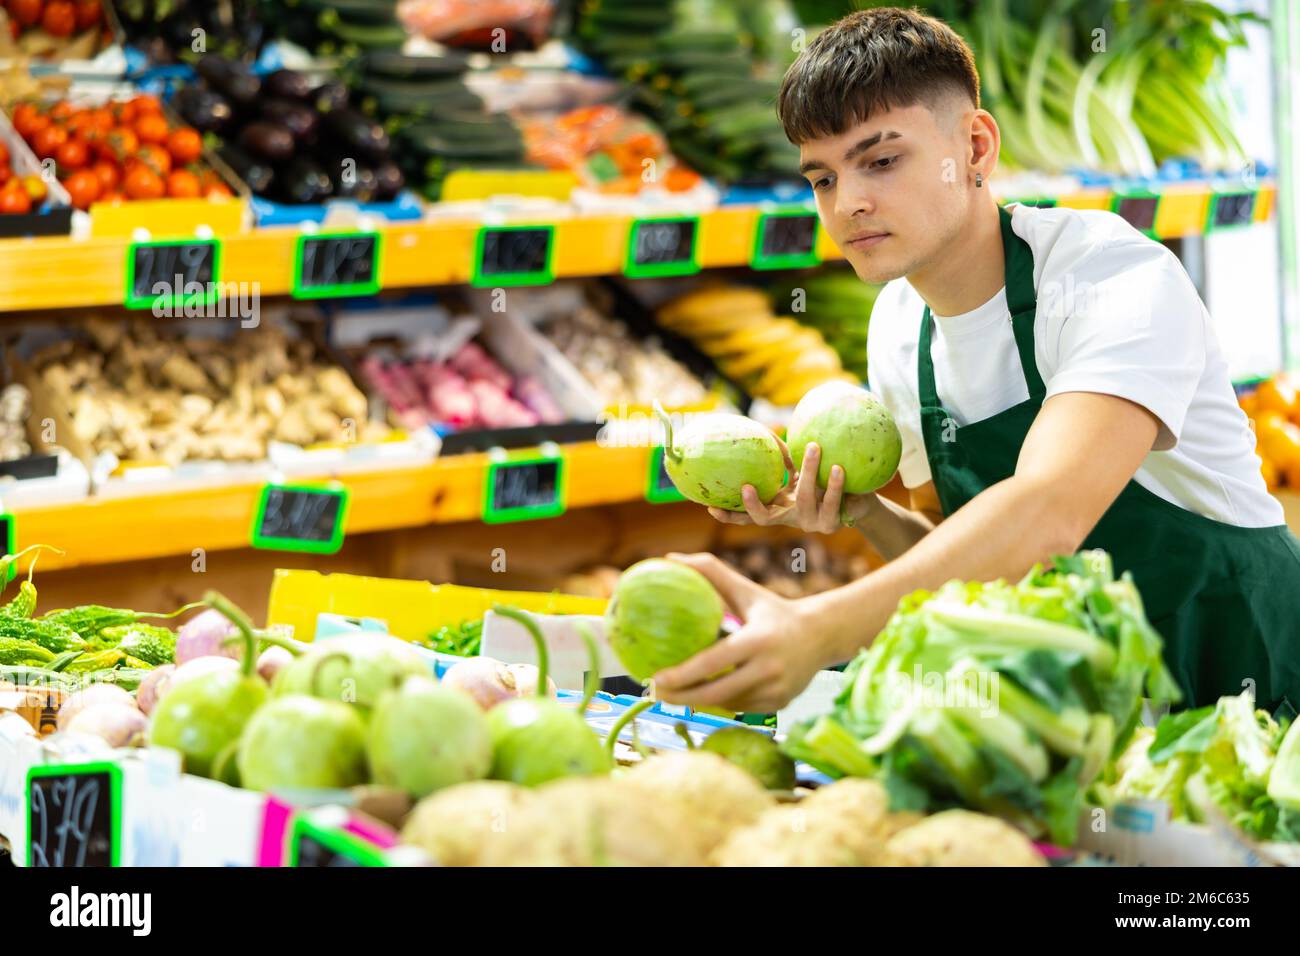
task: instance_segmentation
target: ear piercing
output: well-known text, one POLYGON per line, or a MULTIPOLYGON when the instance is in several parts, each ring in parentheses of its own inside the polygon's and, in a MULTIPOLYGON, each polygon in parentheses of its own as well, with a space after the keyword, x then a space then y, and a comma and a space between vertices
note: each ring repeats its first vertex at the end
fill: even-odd
POLYGON ((978 188, 982 188, 983 178, 981 173, 977 172, 975 179, 975 186, 978 188))

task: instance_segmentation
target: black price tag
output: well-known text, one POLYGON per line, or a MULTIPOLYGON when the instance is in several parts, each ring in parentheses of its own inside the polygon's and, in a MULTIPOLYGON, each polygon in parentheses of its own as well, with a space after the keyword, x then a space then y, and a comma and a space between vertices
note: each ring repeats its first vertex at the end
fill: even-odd
POLYGON ((1216 230, 1248 225, 1254 221, 1255 206, 1258 192, 1246 192, 1215 194, 1212 198, 1210 213, 1210 230, 1216 230))
POLYGON ((125 306, 136 309, 161 307, 170 311, 196 304, 209 305, 216 301, 219 292, 221 248, 218 240, 195 240, 175 242, 131 242, 126 257, 125 306))
POLYGON ((700 271, 695 248, 699 222, 698 217, 636 219, 631 223, 624 273, 631 278, 689 275, 700 271))
POLYGON ((510 227, 481 227, 477 234, 475 255, 472 267, 471 285, 478 287, 499 287, 548 284, 553 280, 552 261, 554 225, 510 227))
POLYGON ((1112 211, 1119 215, 1135 228, 1149 237, 1155 238, 1155 225, 1160 196, 1151 194, 1116 194, 1113 200, 1112 211))
POLYGON ((646 499, 652 503, 662 503, 684 501, 684 497, 673 482, 664 465, 664 449, 661 445, 653 449, 650 459, 650 464, 647 487, 645 495, 646 499))
POLYGON ((373 867, 386 865, 379 849, 346 830, 322 826, 300 816, 296 816, 291 827, 289 842, 289 866, 306 868, 327 867, 373 867))
POLYGON ((758 220, 750 266, 755 269, 774 269, 801 268, 816 265, 820 260, 815 248, 817 235, 818 219, 815 213, 803 211, 782 211, 762 214, 758 220))
POLYGON ((349 492, 343 487, 328 488, 305 485, 291 485, 270 483, 262 488, 252 530, 252 544, 255 548, 329 554, 337 553, 342 547, 349 492))
POLYGON ((372 295, 380 291, 379 262, 381 237, 377 232, 303 235, 297 239, 292 295, 302 299, 348 296, 372 295))
POLYGON ((489 466, 485 483, 483 518, 485 523, 500 523, 558 516, 565 511, 565 463, 561 457, 542 457, 530 460, 498 462, 489 466))
POLYGON ((29 843, 27 863, 33 867, 119 866, 121 849, 121 768, 115 764, 98 762, 78 765, 32 767, 28 772, 26 786, 29 843))

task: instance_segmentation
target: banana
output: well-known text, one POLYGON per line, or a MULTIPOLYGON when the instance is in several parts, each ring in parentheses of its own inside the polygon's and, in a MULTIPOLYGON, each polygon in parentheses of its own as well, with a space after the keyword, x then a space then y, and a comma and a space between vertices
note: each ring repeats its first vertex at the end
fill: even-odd
POLYGON ((716 286, 695 291, 664 306, 658 311, 661 319, 671 322, 694 314, 739 311, 749 312, 762 311, 770 315, 770 306, 767 295, 758 289, 735 286, 716 286))
POLYGON ((797 354, 793 361, 787 364, 774 364, 768 367, 755 385, 756 393, 762 395, 774 394, 790 383, 808 380, 819 383, 842 369, 837 355, 823 348, 797 354))
POLYGON ((694 339, 705 338, 740 331, 747 328, 770 322, 772 318, 770 312, 729 310, 693 313, 678 316, 670 320, 661 315, 660 324, 667 329, 678 332, 694 339))

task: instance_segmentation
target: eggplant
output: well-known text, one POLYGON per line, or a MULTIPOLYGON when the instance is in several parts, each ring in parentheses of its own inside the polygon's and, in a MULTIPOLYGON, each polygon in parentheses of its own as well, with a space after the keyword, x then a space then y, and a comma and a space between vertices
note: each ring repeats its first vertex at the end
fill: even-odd
POLYGON ((246 107, 254 104, 261 92, 261 81, 246 64, 213 53, 209 53, 199 58, 194 68, 211 88, 225 96, 233 105, 246 107))
POLYGON ((186 122, 201 133, 212 132, 219 133, 229 128, 234 116, 231 104, 219 94, 198 86, 186 86, 177 91, 172 101, 172 105, 186 122))
POLYGON ((273 162, 284 162, 294 155, 295 146, 294 138, 289 131, 265 121, 255 121, 244 126, 239 135, 238 143, 250 152, 273 162))
POLYGON ((287 130, 296 140, 305 145, 310 146, 314 144, 319 126, 319 115, 311 107, 291 99, 276 98, 264 100, 261 104, 261 116, 268 121, 287 130))
POLYGON ((321 202, 332 194, 333 188, 329 178, 321 167, 314 161, 305 157, 298 157, 286 166, 278 175, 279 186, 278 195, 283 202, 294 204, 304 204, 321 202))
POLYGON ((349 104, 349 89, 343 82, 336 80, 331 80, 317 87, 310 96, 311 102, 320 113, 346 109, 349 104))
POLYGON ((354 109, 339 109, 323 114, 324 127, 332 136, 336 144, 345 150, 354 152, 364 159, 381 162, 387 159, 391 146, 389 136, 382 126, 354 109))
POLYGON ((273 97, 306 102, 311 96, 313 89, 313 84, 303 73, 288 69, 279 69, 266 76, 263 81, 263 90, 266 95, 273 97))
POLYGON ((405 177, 397 164, 390 159, 380 164, 375 171, 377 182, 376 199, 380 201, 387 201, 396 197, 405 184, 405 177))
POLYGON ((227 143, 218 148, 217 155, 248 185, 252 192, 258 195, 265 195, 271 190, 276 178, 273 168, 267 163, 251 155, 234 144, 227 143))
POLYGON ((349 171, 338 161, 329 164, 327 168, 335 185, 334 195, 364 203, 373 202, 377 198, 379 182, 375 169, 369 166, 357 165, 349 171))

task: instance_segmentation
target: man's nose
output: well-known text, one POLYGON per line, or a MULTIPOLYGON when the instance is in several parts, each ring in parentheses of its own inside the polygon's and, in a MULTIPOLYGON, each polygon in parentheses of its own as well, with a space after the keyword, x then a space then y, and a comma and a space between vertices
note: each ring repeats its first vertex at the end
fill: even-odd
POLYGON ((875 207, 874 199, 870 195, 869 191, 861 189, 842 189, 837 192, 835 212, 839 218, 853 218, 860 215, 870 215, 874 213, 875 207))

